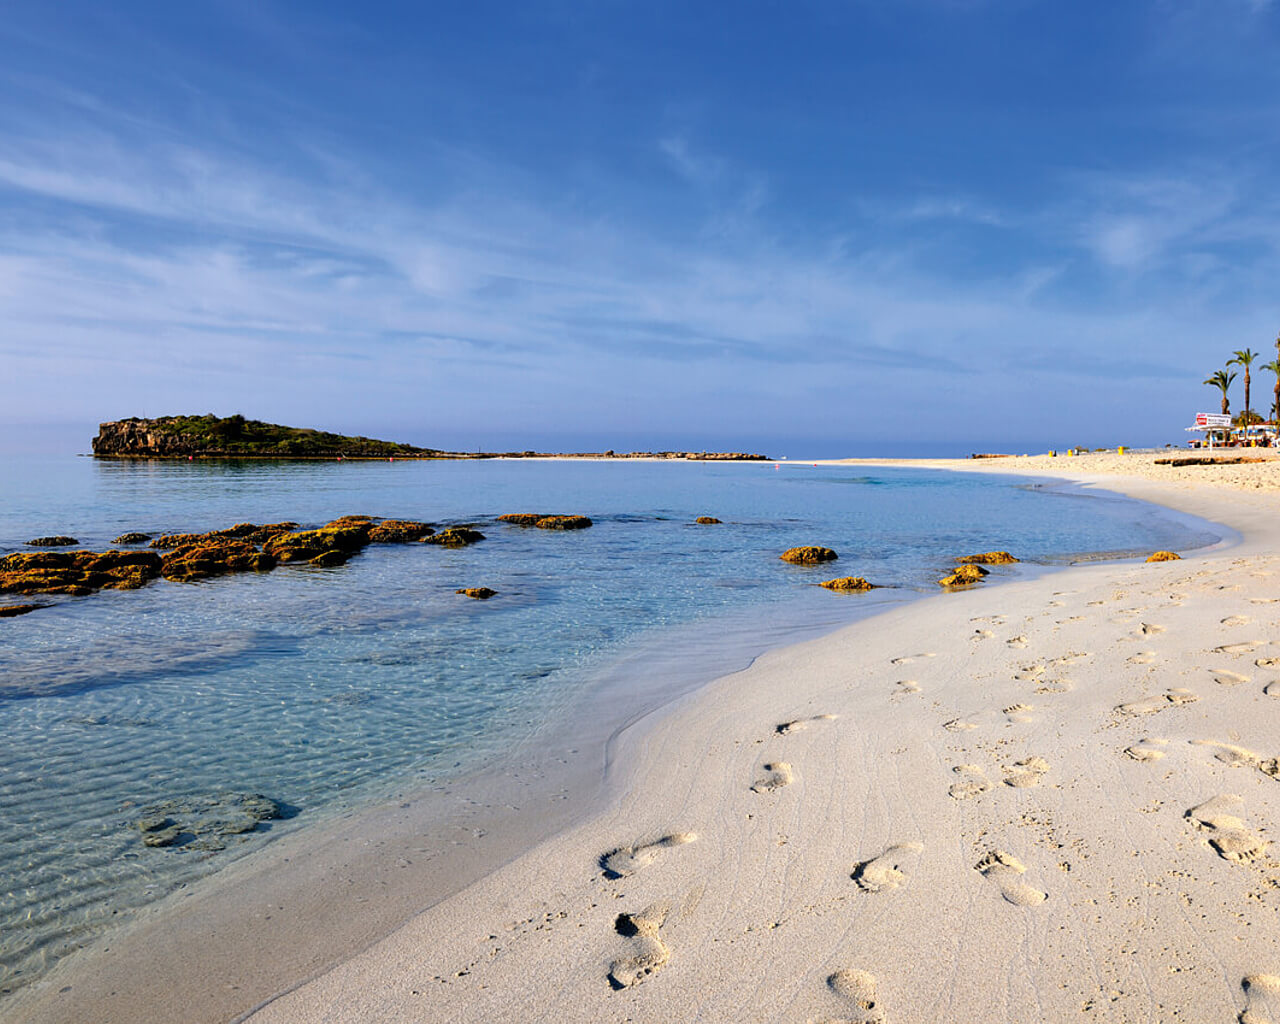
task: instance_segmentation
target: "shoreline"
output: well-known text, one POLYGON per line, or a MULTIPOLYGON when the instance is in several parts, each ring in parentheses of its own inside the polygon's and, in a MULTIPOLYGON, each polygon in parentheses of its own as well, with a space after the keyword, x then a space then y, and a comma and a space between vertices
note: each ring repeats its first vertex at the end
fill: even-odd
MULTIPOLYGON (((498 880, 509 870, 528 861, 539 859, 539 850, 545 847, 557 847, 565 842, 565 837, 580 831, 601 827, 593 824, 617 815, 616 807, 626 803, 637 783, 637 775, 643 775, 645 759, 640 751, 651 742, 651 736, 681 731, 678 723, 696 708, 705 710, 713 691, 720 692, 731 684, 727 682, 752 677, 758 670, 754 665, 743 672, 730 675, 650 711, 641 716, 639 728, 634 721, 615 736, 611 744, 617 751, 614 762, 629 762, 627 769, 599 787, 589 809, 576 808, 567 818, 550 815, 546 818, 542 846, 521 855, 505 867, 493 872, 481 872, 481 878, 467 891, 486 890, 501 884, 498 880)), ((906 608, 895 609, 876 617, 875 621, 890 620, 895 628, 901 628, 902 622, 924 617, 922 606, 953 600, 959 597, 976 598, 983 593, 993 596, 1010 588, 1042 588, 1048 585, 1047 580, 1060 580, 1062 573, 1119 571, 1123 568, 1134 569, 1131 565, 1126 567, 1089 565, 1085 567, 1052 572, 1032 580, 1011 582, 987 591, 976 591, 966 595, 939 595, 911 601, 906 608)), ((379 847, 384 865, 390 852, 388 846, 403 843, 400 853, 410 852, 414 835, 421 830, 422 822, 413 820, 410 814, 395 815, 391 810, 384 817, 383 826, 390 826, 390 835, 374 840, 369 837, 369 822, 342 825, 336 835, 342 843, 379 847)), ((811 657, 811 649, 819 649, 836 643, 838 638, 870 630, 864 621, 849 627, 845 627, 830 636, 769 652, 758 661, 772 671, 777 671, 777 662, 811 657)), ((308 853, 303 842, 297 841, 303 849, 291 850, 283 848, 278 851, 281 869, 306 878, 309 885, 323 886, 335 884, 336 875, 322 873, 305 876, 307 869, 291 862, 294 858, 305 859, 308 853), (283 864, 292 864, 286 870, 283 864)), ((318 978, 313 984, 324 990, 326 979, 351 968, 351 964, 362 963, 385 943, 391 942, 400 932, 378 942, 379 935, 369 935, 369 941, 374 943, 369 952, 358 956, 329 972, 321 971, 318 978)), ((1187 502, 1181 498, 1176 501, 1159 501, 1150 496, 1156 492, 1146 488, 1149 493, 1130 495, 1148 501, 1156 500, 1161 504, 1219 521, 1220 517, 1204 515, 1206 511, 1213 512, 1220 511, 1220 502, 1209 501, 1196 511, 1185 508, 1187 502)), ((459 901, 458 895, 447 898, 421 915, 405 914, 405 929, 413 929, 419 926, 425 917, 438 918, 446 912, 440 908, 447 908, 459 901)), ((127 1016, 134 1016, 140 1010, 139 1003, 155 1006, 153 1000, 166 998, 163 976, 157 980, 159 986, 148 993, 134 993, 127 1016)), ((369 860, 358 854, 341 866, 349 884, 368 868, 369 860)), ((402 884, 403 879, 392 877, 397 873, 383 871, 375 877, 362 878, 361 883, 374 886, 402 884)), ((285 1012, 279 1008, 285 1004, 293 1008, 287 1012, 296 1012, 299 1005, 292 996, 264 1009, 264 1019, 276 1019, 271 1014, 285 1012)), ((265 950, 287 948, 287 942, 280 944, 280 939, 287 939, 287 935, 272 937, 268 935, 265 943, 260 935, 255 941, 265 950)), ((994 467, 986 460, 970 466, 964 459, 965 468, 993 474, 1002 472, 1003 467, 994 467)), ((92 991, 92 978, 87 979, 89 991, 85 990, 83 978, 77 981, 77 999, 89 997, 89 1005, 93 1005, 92 991)), ((67 1000, 57 998, 61 993, 46 993, 54 997, 50 1003, 51 1012, 67 1012, 67 1000)), ((887 460, 874 463, 916 466, 921 464, 911 460, 887 460)), ((253 928, 261 929, 274 915, 259 914, 253 928)), ((290 991, 297 991, 297 998, 302 999, 309 987, 304 983, 290 991)), ((32 1015, 15 1017, 14 1020, 41 1019, 35 1006, 32 1015)), ((495 801, 506 796, 500 785, 494 794, 495 801)), ((155 940, 156 936, 141 935, 142 945, 155 940)), ((117 1019, 97 1011, 96 1018, 102 1020, 117 1019)), ((839 464, 857 464, 866 460, 839 460, 839 464)), ((315 1019, 304 1012, 302 1016, 294 1018, 282 1017, 277 1019, 315 1019)), ((28 998, 23 998, 13 1009, 22 1010, 28 998)), ((176 993, 178 1003, 184 1002, 187 997, 185 993, 176 993)), ((1053 475, 1038 469, 1033 475, 1041 477, 1053 475)), ((511 783, 509 779, 493 781, 507 785, 511 783)), ((948 465, 920 468, 954 468, 948 465)), ((1251 527, 1245 535, 1245 542, 1253 532, 1251 527)), ((280 844, 288 843, 291 837, 283 837, 280 844)), ((198 918, 200 914, 186 914, 188 918, 198 918)), ((230 888, 232 880, 228 877, 225 888, 230 888)), ((226 870, 234 872, 238 869, 234 865, 226 870)), ((195 927, 196 922, 188 920, 187 925, 195 927)), ((50 977, 51 983, 57 973, 57 968, 50 977)), ((201 967, 208 970, 208 965, 201 961, 201 967)), ((171 998, 176 994, 169 992, 166 997, 171 998)), ((340 1019, 361 1019, 345 1016, 340 1019)), ((312 869, 319 868, 313 861, 312 869)), ((541 859, 546 859, 545 849, 541 859)), ((104 976, 101 980, 105 982, 109 979, 104 976)), ((1113 480, 1110 489, 1115 489, 1113 480)), ((679 854, 671 853, 673 858, 679 854)), ((32 993, 25 993, 29 998, 32 993)))

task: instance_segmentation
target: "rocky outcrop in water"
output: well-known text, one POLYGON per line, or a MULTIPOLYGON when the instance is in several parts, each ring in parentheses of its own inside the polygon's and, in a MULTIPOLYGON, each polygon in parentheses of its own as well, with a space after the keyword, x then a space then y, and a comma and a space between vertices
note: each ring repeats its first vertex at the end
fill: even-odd
POLYGON ((132 545, 149 542, 152 538, 151 535, 140 532, 127 532, 115 538, 111 543, 119 545, 132 545))
POLYGON ((370 529, 369 538, 370 543, 407 543, 419 541, 435 532, 430 524, 414 521, 390 519, 379 522, 370 529))
POLYGON ((705 525, 714 525, 723 523, 720 519, 710 516, 698 516, 695 521, 696 524, 705 525))
POLYGON ((781 560, 798 565, 815 565, 835 560, 839 557, 836 552, 830 548, 819 546, 802 546, 789 549, 779 556, 781 560))
POLYGON ((955 559, 956 563, 962 565, 969 564, 992 565, 1014 564, 1020 561, 1007 551, 991 551, 983 553, 960 557, 955 559))
POLYGON ((422 543, 437 545, 452 548, 460 548, 476 543, 485 539, 485 535, 470 527, 456 526, 443 529, 439 532, 425 538, 422 543))
POLYGON ((946 587, 953 587, 968 586, 980 582, 989 572, 977 564, 966 564, 959 567, 955 571, 938 581, 939 585, 946 587))
POLYGON ((553 530, 568 530, 585 529, 593 526, 593 521, 587 516, 538 513, 511 513, 498 516, 498 521, 513 525, 553 530))
POLYGON ((162 561, 161 575, 167 580, 175 582, 193 582, 217 576, 243 572, 268 572, 276 566, 277 560, 273 555, 261 552, 251 542, 235 539, 216 539, 178 547, 165 555, 162 561))
POLYGON ((818 585, 827 589, 840 592, 860 592, 875 589, 875 585, 860 577, 843 577, 822 582, 818 585))
POLYGON ((73 537, 61 535, 56 536, 38 537, 27 542, 28 546, 39 547, 62 547, 73 546, 79 543, 77 539, 73 537))
POLYGON ((51 552, 15 553, 0 559, 0 591, 29 595, 39 593, 85 596, 101 589, 137 589, 161 574, 161 559, 156 553, 123 551, 95 552, 89 551, 51 552))
POLYGON ((49 606, 45 604, 12 604, 10 605, 0 605, 0 618, 7 618, 20 616, 49 606))
POLYGON ((479 587, 475 588, 462 588, 455 591, 455 594, 460 595, 479 600, 486 600, 496 596, 497 592, 487 587, 479 587))
POLYGON ((1156 562, 1162 562, 1180 560, 1181 556, 1174 552, 1162 550, 1152 553, 1145 561, 1149 563, 1156 562))

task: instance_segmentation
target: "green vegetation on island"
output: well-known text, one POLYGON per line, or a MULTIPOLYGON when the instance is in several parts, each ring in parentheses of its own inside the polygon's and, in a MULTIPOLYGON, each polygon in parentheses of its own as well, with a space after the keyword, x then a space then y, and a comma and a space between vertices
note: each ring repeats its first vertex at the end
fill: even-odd
POLYGON ((381 458, 400 456, 430 457, 442 453, 406 444, 377 440, 359 436, 348 436, 312 429, 285 426, 247 419, 239 414, 226 417, 208 414, 200 416, 172 416, 149 419, 135 418, 100 424, 99 435, 93 439, 93 454, 101 456, 181 457, 193 456, 309 458, 324 457, 381 458))

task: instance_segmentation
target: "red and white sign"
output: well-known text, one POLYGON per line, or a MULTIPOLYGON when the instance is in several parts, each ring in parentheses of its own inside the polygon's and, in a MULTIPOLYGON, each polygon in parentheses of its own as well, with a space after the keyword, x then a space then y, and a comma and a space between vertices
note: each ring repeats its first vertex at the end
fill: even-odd
POLYGON ((1198 428, 1229 428, 1231 425, 1231 419, 1228 414, 1196 413, 1195 426, 1198 428))

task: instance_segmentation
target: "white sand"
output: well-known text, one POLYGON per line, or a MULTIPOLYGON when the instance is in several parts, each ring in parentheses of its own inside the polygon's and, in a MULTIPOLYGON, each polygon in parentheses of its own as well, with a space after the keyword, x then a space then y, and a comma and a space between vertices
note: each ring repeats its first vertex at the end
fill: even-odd
MULTIPOLYGON (((908 1022, 1213 1021, 1280 1022, 1280 863, 1270 842, 1280 828, 1280 498, 1280 465, 1232 467, 1232 491, 1202 483, 1226 469, 1175 470, 1164 483, 1149 460, 1108 463, 1098 460, 1000 460, 955 468, 1090 476, 1124 471, 1109 486, 1225 523, 1241 533, 1241 544, 1162 564, 1087 565, 1033 580, 940 594, 804 645, 779 651, 681 701, 674 712, 624 731, 613 754, 625 791, 603 812, 559 834, 414 919, 361 954, 269 1003, 250 1019, 256 1024, 382 1021, 871 1021, 908 1022)), ((71 1004, 49 987, 28 1019, 55 1020, 71 1004)))

